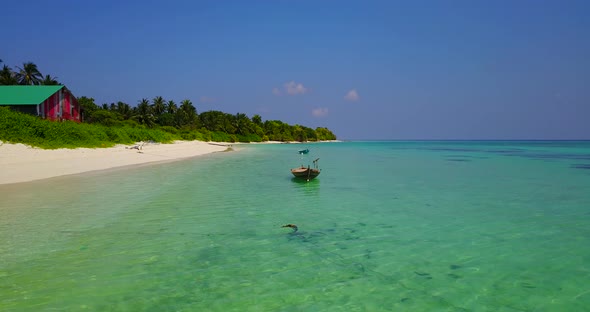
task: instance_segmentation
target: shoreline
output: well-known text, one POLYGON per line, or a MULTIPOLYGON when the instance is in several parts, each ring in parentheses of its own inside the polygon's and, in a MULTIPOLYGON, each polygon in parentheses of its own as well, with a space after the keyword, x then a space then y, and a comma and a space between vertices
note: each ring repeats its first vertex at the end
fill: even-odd
MULTIPOLYGON (((175 161, 213 153, 234 150, 236 146, 247 144, 304 144, 316 142, 283 142, 275 141, 244 143, 213 142, 195 141, 176 141, 169 144, 140 142, 133 145, 118 145, 107 148, 43 149, 19 143, 14 144, 0 141, 0 186, 34 181, 77 174, 115 169, 137 165, 144 165, 175 161)), ((342 142, 336 140, 317 142, 342 142)))
POLYGON ((141 143, 133 145, 119 145, 108 148, 91 148, 61 149, 49 150, 37 148, 22 144, 0 143, 0 186, 46 179, 68 175, 126 167, 134 165, 152 164, 179 160, 228 150, 233 145, 229 143, 194 141, 177 141, 171 144, 149 143, 141 143))

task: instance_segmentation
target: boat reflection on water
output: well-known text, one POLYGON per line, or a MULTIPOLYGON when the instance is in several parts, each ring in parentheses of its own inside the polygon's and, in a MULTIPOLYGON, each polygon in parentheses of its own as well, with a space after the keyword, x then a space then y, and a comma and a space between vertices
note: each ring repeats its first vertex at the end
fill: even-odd
POLYGON ((305 195, 317 195, 319 194, 320 186, 320 179, 315 179, 308 181, 299 178, 293 177, 291 179, 294 189, 300 191, 304 192, 305 195))

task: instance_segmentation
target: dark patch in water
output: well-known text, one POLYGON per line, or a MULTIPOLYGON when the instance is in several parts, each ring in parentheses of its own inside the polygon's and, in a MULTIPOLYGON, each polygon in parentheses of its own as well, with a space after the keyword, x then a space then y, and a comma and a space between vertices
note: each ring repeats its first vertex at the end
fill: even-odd
POLYGON ((477 149, 473 149, 455 148, 428 148, 426 150, 436 151, 440 151, 459 152, 478 152, 482 150, 477 149))
MULTIPOLYGON (((454 152, 458 154, 462 152, 469 153, 475 152, 493 154, 505 156, 511 156, 522 157, 531 159, 550 160, 590 160, 590 154, 554 153, 556 152, 533 151, 526 149, 515 148, 497 149, 482 149, 472 148, 432 147, 430 148, 424 148, 424 150, 454 152)), ((465 155, 449 155, 446 157, 453 157, 448 161, 462 161, 460 160, 450 160, 453 159, 476 158, 488 158, 479 156, 465 155)))
POLYGON ((450 159, 446 159, 447 161, 460 162, 469 162, 472 160, 467 159, 451 158, 450 159))
POLYGON ((420 276, 430 276, 430 274, 425 272, 422 272, 414 271, 414 273, 420 276))
POLYGON ((401 298, 400 301, 401 302, 405 302, 409 300, 410 300, 410 298, 404 297, 405 298, 401 298))
POLYGON ((507 149, 505 150, 484 150, 484 152, 494 153, 499 154, 517 154, 525 150, 519 149, 507 149))
POLYGON ((526 288, 533 289, 537 287, 529 283, 525 282, 524 282, 520 285, 524 288, 526 288))
POLYGON ((505 154, 508 156, 517 156, 524 157, 532 159, 551 160, 590 160, 590 154, 568 154, 546 153, 523 153, 521 154, 505 154))
POLYGON ((448 267, 450 267, 450 269, 454 270, 462 268, 462 266, 460 265, 452 264, 448 267))
POLYGON ((448 275, 448 276, 454 279, 458 279, 462 277, 461 276, 456 274, 450 273, 446 275, 448 275))
POLYGON ((447 155, 444 157, 451 158, 457 158, 478 159, 486 159, 489 157, 480 156, 470 155, 466 155, 460 154, 458 155, 447 155))
POLYGON ((359 271, 363 273, 367 272, 366 271, 364 265, 361 263, 357 263, 359 262, 355 263, 354 264, 355 268, 359 271))
POLYGON ((590 164, 574 164, 570 166, 571 168, 587 170, 590 170, 590 164))

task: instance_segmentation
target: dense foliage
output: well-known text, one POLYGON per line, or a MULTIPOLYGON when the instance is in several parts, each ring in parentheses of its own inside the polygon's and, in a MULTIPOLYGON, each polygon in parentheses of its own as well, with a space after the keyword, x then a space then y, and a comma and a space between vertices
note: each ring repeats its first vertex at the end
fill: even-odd
MULTIPOLYGON (((336 136, 330 130, 321 127, 314 129, 299 125, 290 125, 277 120, 267 120, 263 122, 261 116, 255 115, 251 118, 242 113, 230 114, 215 110, 198 113, 192 102, 186 98, 178 105, 172 100, 167 101, 160 95, 151 100, 143 99, 134 107, 124 102, 97 105, 92 98, 83 96, 78 98, 81 109, 83 123, 65 122, 52 122, 10 111, 5 108, 0 110, 0 140, 9 142, 29 144, 46 148, 69 147, 91 147, 110 146, 121 143, 128 144, 140 141, 152 140, 158 142, 166 142, 176 140, 192 140, 228 142, 297 141, 335 140, 336 136)), ((15 71, 4 65, 0 71, 0 85, 56 85, 60 83, 50 75, 43 76, 34 63, 28 61, 15 71)))
POLYGON ((207 141, 240 142, 283 141, 302 141, 335 140, 336 136, 329 129, 320 127, 313 129, 299 125, 290 125, 277 120, 268 120, 263 122, 260 115, 255 115, 251 118, 242 113, 230 114, 219 111, 208 111, 198 114, 196 109, 190 100, 183 100, 179 107, 173 100, 167 101, 160 96, 151 100, 142 99, 136 107, 132 107, 128 104, 122 102, 107 104, 99 106, 94 103, 94 99, 86 97, 77 98, 82 108, 84 122, 89 123, 115 127, 128 125, 133 126, 142 126, 152 129, 161 129, 171 133, 180 135, 182 139, 189 140, 197 139, 207 141))
POLYGON ((130 126, 112 127, 96 124, 86 124, 69 121, 57 122, 46 120, 30 115, 13 111, 4 107, 0 107, 0 141, 16 143, 21 143, 44 148, 50 148, 102 147, 109 147, 118 144, 130 144, 141 141, 171 142, 180 138, 178 136, 159 129, 151 129, 141 126, 134 127, 130 126))

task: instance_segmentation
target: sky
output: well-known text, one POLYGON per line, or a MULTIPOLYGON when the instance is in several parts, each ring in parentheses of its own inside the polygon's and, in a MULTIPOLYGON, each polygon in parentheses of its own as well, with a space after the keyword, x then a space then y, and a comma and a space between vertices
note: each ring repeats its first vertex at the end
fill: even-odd
POLYGON ((29 61, 34 62, 43 74, 55 76, 77 96, 93 97, 98 104, 122 101, 134 106, 143 98, 151 99, 158 95, 177 102, 190 98, 198 112, 217 110, 229 113, 259 114, 263 120, 275 120, 312 127, 328 127, 342 140, 427 140, 456 139, 461 140, 590 139, 590 1, 499 0, 375 1, 253 1, 118 1, 34 0, 30 1, 5 1, 0 6, 4 28, 0 41, 0 59, 13 68, 29 61))

